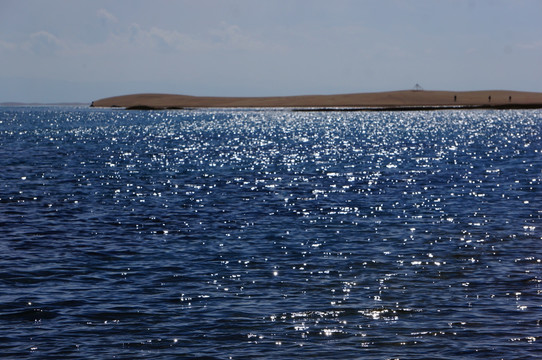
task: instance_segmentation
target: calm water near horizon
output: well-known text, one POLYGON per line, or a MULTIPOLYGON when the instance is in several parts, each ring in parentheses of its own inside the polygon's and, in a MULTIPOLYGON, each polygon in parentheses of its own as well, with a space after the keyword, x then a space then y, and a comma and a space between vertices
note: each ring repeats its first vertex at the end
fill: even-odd
POLYGON ((291 359, 295 358, 358 359, 535 359, 542 353, 542 110, 382 112, 293 112, 286 110, 207 110, 150 112, 62 107, 0 107, 0 358, 127 358, 291 359))

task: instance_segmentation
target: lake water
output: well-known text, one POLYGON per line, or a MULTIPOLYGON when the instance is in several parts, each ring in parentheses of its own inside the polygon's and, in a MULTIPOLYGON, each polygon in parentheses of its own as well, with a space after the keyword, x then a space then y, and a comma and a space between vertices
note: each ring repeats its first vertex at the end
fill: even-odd
POLYGON ((542 111, 310 112, 279 110, 204 110, 151 112, 52 107, 5 107, 0 109, 0 350, 2 358, 158 358, 261 359, 296 358, 379 359, 535 358, 542 354, 542 111))

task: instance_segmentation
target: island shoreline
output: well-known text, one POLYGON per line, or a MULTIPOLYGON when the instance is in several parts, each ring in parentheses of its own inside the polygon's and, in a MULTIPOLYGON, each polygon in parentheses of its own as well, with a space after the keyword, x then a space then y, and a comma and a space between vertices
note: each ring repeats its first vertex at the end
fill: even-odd
POLYGON ((118 108, 130 110, 172 110, 208 108, 288 108, 294 111, 408 111, 470 109, 533 109, 542 108, 542 93, 499 90, 477 91, 463 91, 459 92, 449 91, 404 90, 387 92, 326 95, 309 95, 274 97, 213 97, 165 94, 139 94, 125 95, 105 98, 93 101, 90 106, 94 108, 118 108))

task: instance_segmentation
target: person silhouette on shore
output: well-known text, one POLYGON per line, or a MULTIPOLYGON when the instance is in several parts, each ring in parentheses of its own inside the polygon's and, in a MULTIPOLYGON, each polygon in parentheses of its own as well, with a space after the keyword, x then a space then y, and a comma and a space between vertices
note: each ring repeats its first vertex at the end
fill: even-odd
POLYGON ((488 96, 488 101, 491 102, 491 96, 488 96))
POLYGON ((454 102, 458 101, 457 100, 457 95, 454 95, 454 102))

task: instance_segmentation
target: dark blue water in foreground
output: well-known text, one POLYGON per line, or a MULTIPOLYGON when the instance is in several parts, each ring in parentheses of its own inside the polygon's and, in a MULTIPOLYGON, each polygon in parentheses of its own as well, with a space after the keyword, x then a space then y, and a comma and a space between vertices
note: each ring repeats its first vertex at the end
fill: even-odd
POLYGON ((351 112, 217 111, 138 112, 68 108, 0 108, 0 355, 6 358, 146 358, 203 357, 224 359, 281 358, 439 359, 480 358, 529 359, 542 355, 542 111, 351 112))

